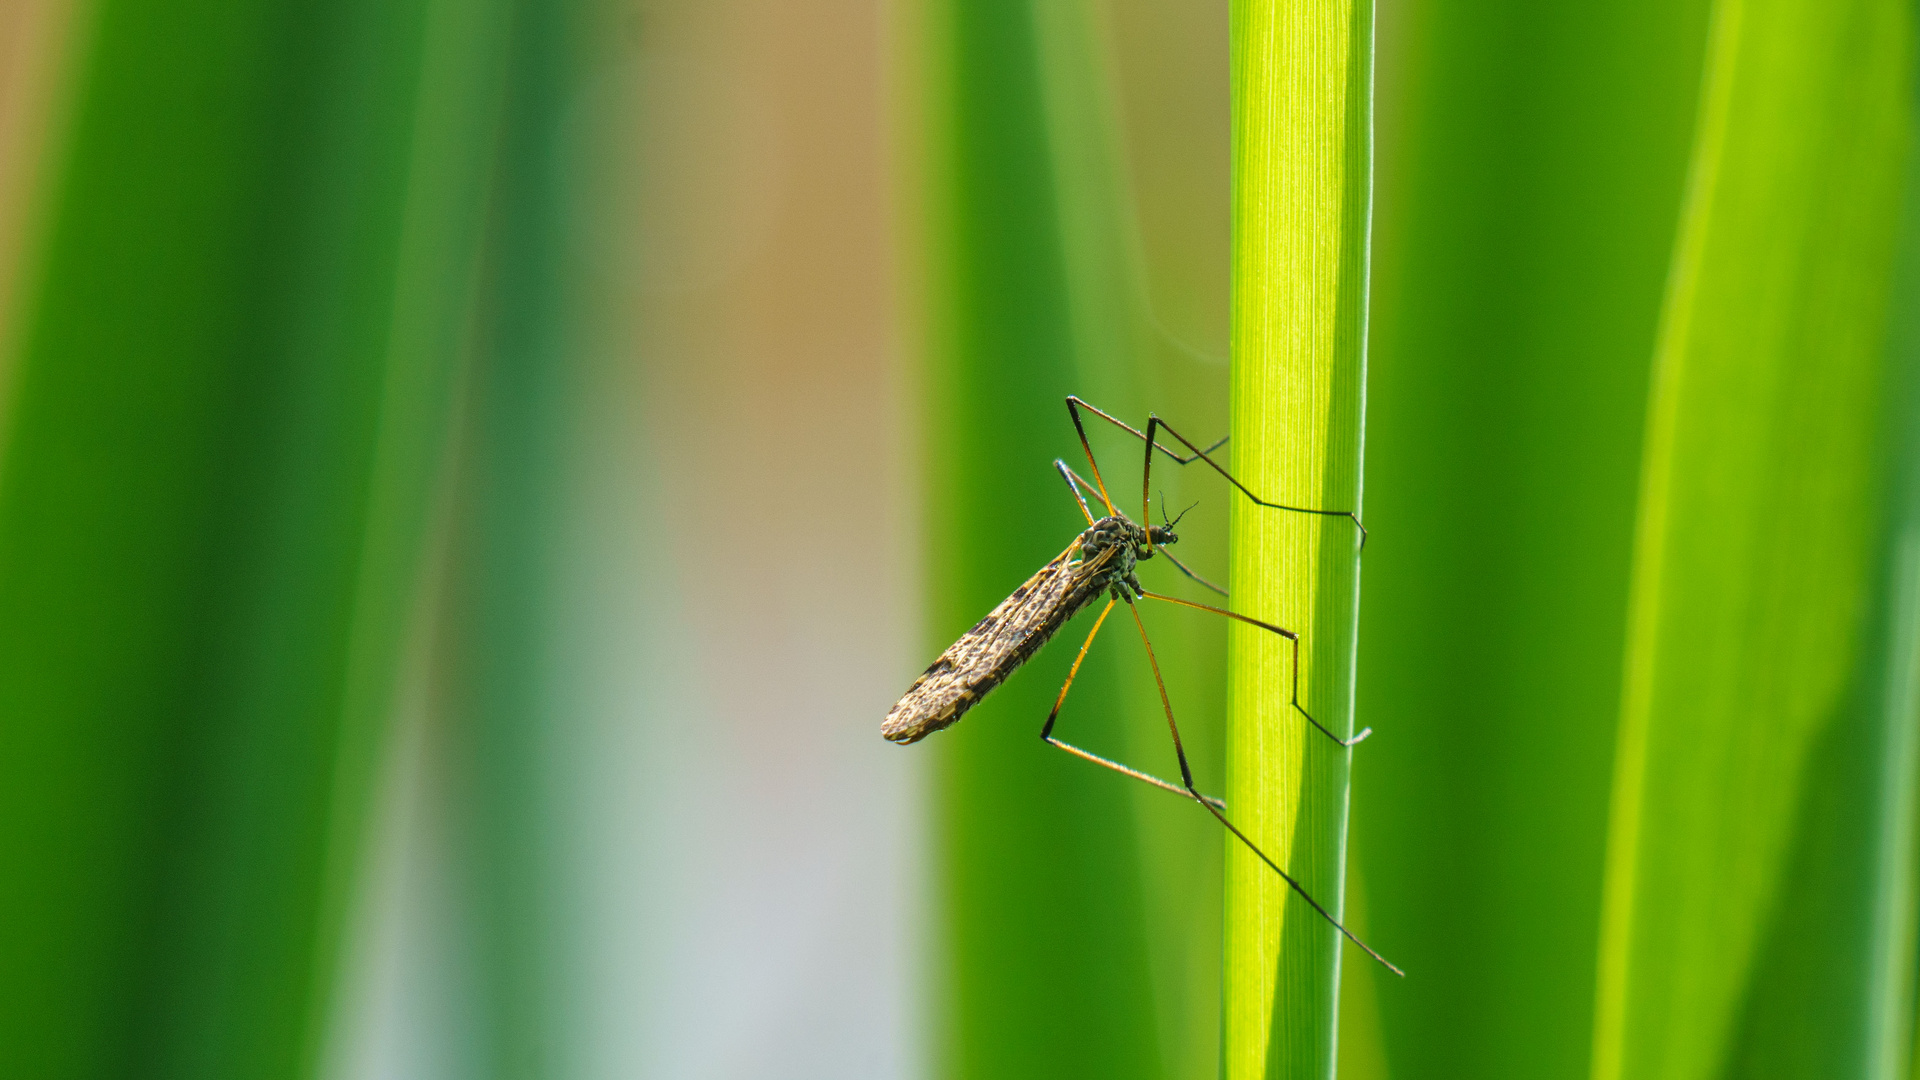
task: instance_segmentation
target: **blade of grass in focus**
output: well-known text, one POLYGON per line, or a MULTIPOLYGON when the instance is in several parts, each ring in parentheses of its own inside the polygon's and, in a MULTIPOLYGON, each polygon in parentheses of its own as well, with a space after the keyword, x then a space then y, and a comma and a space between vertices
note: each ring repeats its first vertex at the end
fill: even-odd
POLYGON ((1889 475, 1897 452, 1911 453, 1910 357, 1889 358, 1886 331, 1893 257, 1913 126, 1913 11, 1895 0, 1719 2, 1715 6, 1689 188, 1656 360, 1632 587, 1625 688, 1605 882, 1593 1077, 1901 1076, 1873 1028, 1909 1021, 1910 1003, 1887 1000, 1890 983, 1873 952, 1903 932, 1912 912, 1888 903, 1877 835, 1900 832, 1913 770, 1886 765, 1910 739, 1913 621, 1905 544, 1891 541, 1892 526, 1912 522, 1911 496, 1889 475))
POLYGON ((479 204, 475 165, 486 104, 462 61, 474 42, 423 3, 169 4, 107 0, 89 14, 71 128, 54 141, 46 227, 17 316, 21 337, 0 476, 0 817, 8 887, 0 896, 0 1073, 38 1077, 270 1077, 308 1074, 319 1051, 340 917, 415 573, 471 262, 462 227, 479 204))
MULTIPOLYGON (((1298 506, 1360 510, 1368 239, 1371 189, 1372 7, 1370 0, 1321 0, 1299 4, 1238 0, 1233 6, 1233 467, 1242 482, 1265 498, 1298 506)), ((1229 630, 1229 812, 1246 834, 1337 916, 1343 904, 1349 753, 1308 727, 1289 706, 1293 652, 1275 635, 1238 623, 1229 630)), ((1228 837, 1223 1074, 1230 1079, 1333 1076, 1341 940, 1330 926, 1237 841, 1228 837)), ((1301 632, 1300 694, 1305 707, 1334 731, 1351 724, 1359 578, 1358 534, 1350 520, 1278 512, 1235 499, 1232 514, 1232 608, 1301 632)))
MULTIPOLYGON (((1578 1076, 1589 1064, 1599 898, 1648 375, 1698 100, 1705 0, 1566 6, 1516 0, 1410 1, 1381 10, 1379 215, 1368 393, 1368 527, 1357 721, 1377 729, 1356 760, 1352 860, 1366 890, 1368 933, 1411 972, 1403 981, 1351 964, 1343 978, 1372 984, 1390 1074, 1398 1080, 1453 1078, 1467 1061, 1486 1076, 1578 1076)), ((1343 1067, 1354 1038, 1342 1027, 1343 1067)))

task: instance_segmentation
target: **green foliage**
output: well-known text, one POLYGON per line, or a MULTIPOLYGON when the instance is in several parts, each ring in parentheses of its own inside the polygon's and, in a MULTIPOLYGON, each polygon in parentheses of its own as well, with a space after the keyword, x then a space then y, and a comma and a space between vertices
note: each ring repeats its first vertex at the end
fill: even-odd
POLYGON ((1698 98, 1706 3, 1635 2, 1582 7, 1499 0, 1441 3, 1410 0, 1382 28, 1380 205, 1368 397, 1367 521, 1371 529, 1361 621, 1359 720, 1379 733, 1357 753, 1354 786, 1354 872, 1363 889, 1370 940, 1409 970, 1407 979, 1380 978, 1351 964, 1344 978, 1369 982, 1379 1017, 1343 1016, 1343 1056, 1361 1049, 1355 1023, 1371 1024, 1395 1080, 1454 1077, 1466 1061, 1488 1076, 1577 1076, 1588 1068, 1602 868, 1648 374, 1698 98))
MULTIPOLYGON (((926 15, 926 54, 930 362, 927 374, 932 650, 943 648, 1067 544, 1084 523, 1049 462, 1077 451, 1062 399, 1079 390, 1060 213, 1032 12, 1026 2, 957 2, 934 5, 926 15)), ((1151 1076, 1159 1067, 1127 782, 1048 747, 1036 737, 1087 624, 1086 618, 953 729, 910 751, 935 756, 943 984, 935 1001, 939 1069, 961 1077, 1151 1076)), ((1096 746, 1123 706, 1109 669, 1094 664, 1077 679, 1063 716, 1062 737, 1096 746)), ((1109 624, 1113 634, 1127 631, 1123 614, 1109 624)))
POLYGON ((470 1051, 480 1076, 535 1080, 564 1073, 565 1053, 552 1002, 558 960, 553 805, 553 623, 557 522, 564 518, 563 438, 579 394, 582 305, 568 291, 584 291, 576 264, 581 228, 566 186, 581 174, 585 150, 564 138, 579 103, 586 4, 563 0, 500 5, 492 15, 506 33, 499 45, 497 139, 490 165, 491 200, 480 220, 486 273, 478 285, 461 460, 461 498, 453 520, 448 592, 447 705, 458 751, 450 764, 461 817, 473 831, 463 847, 475 882, 479 1030, 470 1051))
MULTIPOLYGON (((1371 154, 1372 9, 1366 0, 1289 5, 1243 0, 1234 6, 1233 469, 1251 490, 1288 505, 1359 511, 1371 154)), ((1349 754, 1312 730, 1290 707, 1294 653, 1286 642, 1258 628, 1236 623, 1229 633, 1229 813, 1248 836, 1332 912, 1342 908, 1349 754)), ((1266 866, 1228 839, 1223 1073, 1229 1078, 1332 1076, 1341 939, 1266 866)), ((1281 512, 1234 500, 1231 589, 1235 610, 1300 631, 1300 696, 1307 710, 1335 731, 1348 731, 1352 716, 1360 537, 1348 519, 1281 512)))
POLYGON ((1912 570, 1902 559, 1913 502, 1911 461, 1913 333, 1887 345, 1891 285, 1912 118, 1910 14, 1903 5, 1719 4, 1710 54, 1701 5, 1624 5, 1562 17, 1504 4, 1413 6, 1399 29, 1387 124, 1373 394, 1369 578, 1363 623, 1361 717, 1381 729, 1356 780, 1356 830, 1372 936, 1407 956, 1407 981, 1371 980, 1384 1052, 1370 1063, 1395 1077, 1452 1076, 1468 1060, 1494 1075, 1704 1076, 1904 1076, 1912 957, 1912 570), (1659 378, 1648 387, 1660 293, 1659 378))
POLYGON ((1908 854, 1911 807, 1915 617, 1905 539, 1914 509, 1906 478, 1887 469, 1912 453, 1911 357, 1888 354, 1887 309, 1913 122, 1913 14, 1903 2, 1797 3, 1720 3, 1715 12, 1689 189, 1656 359, 1630 605, 1625 689, 1609 843, 1594 1046, 1594 1077, 1901 1076, 1912 951, 1908 854), (1888 970, 1884 953, 1899 941, 1905 960, 1888 970))
POLYGON ((0 814, 10 824, 0 835, 0 1072, 20 1077, 263 1077, 307 1074, 317 1059, 341 915, 413 585, 464 301, 441 282, 467 280, 479 149, 470 36, 429 3, 167 4, 109 0, 93 10, 71 131, 50 182, 51 221, 31 274, 0 476, 0 814))
MULTIPOLYGON (((1145 297, 1155 256, 1143 245, 1132 185, 1163 180, 1155 148, 1186 152, 1205 141, 1128 126, 1125 104, 1156 101, 1170 89, 1157 52, 1109 51, 1110 35, 1141 33, 1150 12, 1104 10, 1097 4, 938 6, 919 38, 928 116, 928 320, 933 331, 928 399, 934 623, 929 649, 944 647, 1085 526, 1049 460, 1058 455, 1087 471, 1061 399, 1074 392, 1140 424, 1151 406, 1209 443, 1225 429, 1225 365, 1168 337, 1145 297)), ((944 980, 935 1003, 943 1069, 958 1075, 1210 1076, 1217 1072, 1219 829, 1197 806, 1052 751, 1034 737, 1091 621, 1084 618, 955 730, 911 751, 938 757, 944 980)), ((1178 774, 1151 668, 1129 616, 1117 611, 1092 649, 1062 713, 1060 736, 1166 777, 1178 774)), ((1220 790, 1223 619, 1151 602, 1142 611, 1202 785, 1220 790)), ((1153 478, 1155 504, 1203 502, 1182 528, 1181 554, 1204 571, 1223 578, 1227 493, 1220 481, 1161 461, 1153 478)), ((1117 506, 1139 517, 1141 444, 1097 421, 1089 433, 1117 506)), ((1201 591, 1162 560, 1141 570, 1154 589, 1187 596, 1201 591)), ((1177 267, 1159 285, 1203 292, 1210 286, 1177 267)), ((1215 150, 1225 159, 1224 123, 1215 150)))
MULTIPOLYGON (((1151 409, 1207 444, 1226 431, 1225 329, 1209 357, 1172 338, 1157 317, 1164 300, 1148 297, 1152 287, 1225 298, 1226 266, 1180 267, 1148 242, 1143 219, 1169 211, 1204 221, 1206 204, 1187 195, 1176 208, 1152 205, 1154 187, 1167 182, 1165 161, 1217 153, 1223 181, 1228 146, 1222 92, 1219 130, 1199 135, 1156 131, 1140 118, 1166 95, 1206 76, 1204 53, 1183 64, 1168 59, 1169 35, 1203 36, 1210 27, 1181 4, 1164 11, 1089 4, 1040 5, 1035 12, 1054 185, 1060 193, 1060 233, 1079 394, 1139 424, 1151 409)), ((1218 1073, 1221 864, 1217 824, 1196 805, 1146 785, 1124 783, 1134 828, 1153 1016, 1164 1075, 1211 1079, 1218 1073)), ((1178 718, 1190 765, 1203 790, 1218 793, 1223 785, 1225 623, 1213 613, 1152 601, 1140 611, 1178 718)), ((1130 620, 1111 623, 1087 665, 1115 680, 1120 736, 1097 735, 1124 760, 1163 777, 1177 777, 1177 764, 1152 666, 1130 620)), ((1224 580, 1229 487, 1202 466, 1181 467, 1161 456, 1152 473, 1154 521, 1185 511, 1177 557, 1212 580, 1224 580)), ((1117 504, 1130 516, 1141 516, 1141 445, 1106 424, 1088 431, 1117 504)), ((1218 598, 1159 558, 1140 569, 1152 590, 1212 602, 1218 598)), ((1112 723, 1076 710, 1076 731, 1111 729, 1112 723)), ((1078 446, 1065 442, 1068 459, 1078 461, 1078 446)), ((1049 434, 1059 441, 1069 429, 1057 425, 1049 434)), ((1226 210, 1223 188, 1214 209, 1226 210)))
MULTIPOLYGON (((1205 213, 1169 213, 1173 171, 1212 144, 1166 135, 1225 105, 1185 94, 1213 71, 1190 40, 1225 40, 1216 11, 1174 1, 937 0, 914 13, 928 363, 923 371, 931 650, 976 621, 1084 525, 1049 460, 1081 458, 1060 399, 1077 392, 1137 423, 1152 408, 1204 443, 1232 424, 1231 466, 1252 489, 1292 505, 1362 509, 1371 532, 1364 603, 1351 523, 1252 507, 1204 472, 1157 464, 1152 498, 1170 510, 1199 499, 1178 553, 1232 584, 1234 609, 1300 631, 1302 701, 1329 727, 1380 732, 1352 754, 1326 743, 1288 707, 1295 669, 1285 641, 1196 611, 1142 605, 1198 780, 1263 848, 1410 976, 1375 967, 1195 806, 1048 749, 1035 737, 1091 618, 1083 619, 955 730, 913 750, 935 774, 935 1066, 956 1077, 1273 1077, 1579 1076, 1596 1080, 1907 1077, 1913 1064, 1920 734, 1920 248, 1914 10, 1905 0, 1629 0, 1611 5, 1405 0, 1386 29, 1378 296, 1370 299, 1372 0, 1232 2, 1231 402, 1205 213), (1350 769, 1357 871, 1344 874, 1350 769)), ((552 987, 549 603, 575 363, 598 347, 582 305, 580 190, 592 187, 589 60, 643 25, 623 7, 460 0, 103 0, 91 4, 26 266, 0 435, 0 1073, 9 1077, 293 1077, 316 1070, 373 771, 419 589, 434 494, 451 492, 445 668, 482 985, 474 1070, 526 1078, 565 1071, 552 987)), ((1165 777, 1175 773, 1159 698, 1130 616, 1115 612, 1062 711, 1062 736, 1165 777)), ((1139 514, 1139 443, 1096 426, 1104 477, 1121 511, 1139 514)), ((1206 598, 1157 559, 1149 587, 1206 598)))

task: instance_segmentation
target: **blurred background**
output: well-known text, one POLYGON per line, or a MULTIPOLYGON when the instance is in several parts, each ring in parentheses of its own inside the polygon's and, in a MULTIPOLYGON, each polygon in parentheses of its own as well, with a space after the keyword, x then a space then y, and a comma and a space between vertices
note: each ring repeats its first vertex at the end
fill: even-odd
MULTIPOLYGON (((1218 1066, 1221 837, 1193 808, 1052 753, 1033 738, 1072 657, 1057 645, 952 732, 906 750, 881 741, 877 725, 913 674, 1073 537, 1079 517, 1049 462, 1078 451, 1060 398, 1074 392, 1138 423, 1151 408, 1203 446, 1226 432, 1230 133, 1228 0, 547 0, 5 0, 0 27, 0 1073, 10 1077, 1213 1077, 1218 1066)), ((1591 1063, 1602 891, 1648 396, 1701 98, 1709 3, 1382 0, 1377 12, 1376 205, 1359 719, 1378 733, 1355 758, 1349 912, 1363 935, 1419 977, 1390 981, 1349 952, 1341 1007, 1343 1076, 1579 1077, 1591 1063)), ((1061 735, 1163 775, 1173 767, 1142 651, 1118 633, 1088 657, 1061 735)), ((1200 612, 1147 613, 1204 787, 1222 778, 1225 633, 1200 612)), ((1157 466, 1190 566, 1224 575, 1227 488, 1157 466)), ((1097 431, 1094 446, 1123 509, 1138 490, 1138 444, 1097 431)), ((1161 566, 1149 586, 1206 598, 1161 566)))

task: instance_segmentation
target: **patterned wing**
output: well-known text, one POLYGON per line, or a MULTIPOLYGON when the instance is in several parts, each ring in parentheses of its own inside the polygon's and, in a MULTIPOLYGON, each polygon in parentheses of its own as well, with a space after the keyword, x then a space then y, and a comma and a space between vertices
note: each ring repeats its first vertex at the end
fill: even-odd
POLYGON ((1082 584, 1095 575, 1113 553, 1113 548, 1102 552, 1098 560, 1071 562, 1077 542, 1041 569, 942 654, 909 688, 883 721, 882 733, 888 740, 906 745, 955 723, 1044 644, 1058 628, 1084 604, 1082 584))

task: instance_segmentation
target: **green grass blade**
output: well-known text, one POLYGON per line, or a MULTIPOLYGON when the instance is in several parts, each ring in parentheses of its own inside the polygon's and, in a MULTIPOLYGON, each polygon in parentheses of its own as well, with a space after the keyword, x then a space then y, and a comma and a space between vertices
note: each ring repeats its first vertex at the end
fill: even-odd
MULTIPOLYGON (((1382 11, 1379 214, 1368 394, 1368 526, 1357 719, 1378 732, 1356 758, 1352 857, 1371 939, 1411 971, 1403 981, 1348 965, 1343 980, 1372 983, 1392 1076, 1399 1080, 1454 1078, 1468 1061, 1484 1076, 1578 1076, 1590 1063, 1595 952, 1641 443, 1650 365, 1697 107, 1706 10, 1704 0, 1572 7, 1509 0, 1419 1, 1382 11)), ((1343 1007, 1342 1066, 1354 1042, 1346 1025, 1364 1020, 1343 1007)))
POLYGON ((598 27, 588 6, 565 0, 504 0, 495 11, 504 37, 499 62, 500 111, 489 168, 491 195, 482 243, 488 274, 482 285, 461 462, 463 481, 450 579, 449 707, 461 750, 451 766, 458 779, 459 809, 474 828, 467 870, 473 875, 478 1027, 471 1050, 480 1076, 536 1079, 564 1074, 570 1050, 554 987, 564 985, 560 925, 569 884, 560 873, 556 749, 569 722, 553 704, 561 680, 556 630, 562 541, 567 522, 568 433, 578 424, 595 308, 582 218, 597 134, 618 146, 603 109, 583 88, 584 53, 598 27))
POLYGON ((40 1077, 269 1077, 307 1074, 319 1050, 340 913, 410 597, 451 366, 465 264, 437 222, 471 216, 477 201, 466 164, 438 173, 418 153, 451 137, 416 125, 450 116, 424 109, 425 4, 151 4, 113 0, 94 10, 71 132, 51 177, 51 220, 20 318, 23 336, 0 487, 0 799, 8 887, 0 897, 0 1073, 40 1077))
MULTIPOLYGON (((1895 369, 1888 397, 1894 466, 1889 487, 1890 524, 1882 569, 1887 576, 1883 658, 1886 665, 1877 741, 1884 765, 1878 782, 1871 790, 1878 798, 1871 839, 1876 864, 1869 978, 1878 986, 1870 992, 1866 1037, 1867 1073, 1869 1077, 1907 1080, 1920 1070, 1914 1039, 1920 1034, 1916 1016, 1920 970, 1920 302, 1920 168, 1907 166, 1899 250, 1895 264, 1889 357, 1895 369)), ((1910 147, 1920 146, 1920 109, 1916 107, 1908 120, 1910 147)))
POLYGON ((1864 944, 1874 939, 1875 867, 1858 835, 1859 799, 1878 804, 1886 713, 1887 576, 1883 564, 1889 425, 1878 422, 1903 384, 1885 352, 1890 273, 1911 130, 1912 13, 1904 2, 1728 2, 1716 4, 1690 186, 1656 361, 1630 611, 1626 679, 1604 897, 1593 1072, 1595 1078, 1865 1075, 1875 986, 1864 944))
MULTIPOLYGON (((1226 431, 1227 367, 1216 360, 1194 357, 1166 336, 1148 291, 1152 281, 1166 291, 1213 289, 1225 299, 1226 265, 1183 266, 1154 256, 1140 234, 1141 218, 1176 211, 1206 220, 1191 191, 1167 195, 1165 155, 1187 159, 1216 153, 1222 174, 1227 156, 1225 104, 1226 49, 1170 65, 1164 49, 1172 33, 1205 34, 1190 10, 1162 13, 1143 55, 1127 49, 1124 16, 1147 17, 1147 12, 1072 3, 1040 5, 1035 12, 1050 153, 1059 200, 1060 235, 1079 394, 1140 425, 1152 410, 1209 444, 1226 431), (1206 132, 1202 108, 1167 109, 1209 74, 1219 77, 1218 130, 1206 132), (1172 111, 1184 127, 1201 126, 1177 142, 1141 119, 1172 111), (1142 207, 1143 196, 1180 205, 1142 207)), ((1138 845, 1135 866, 1163 1075, 1209 1079, 1218 1075, 1221 877, 1218 826, 1198 805, 1125 781, 1138 845)), ((1183 743, 1199 784, 1210 793, 1222 788, 1225 622, 1211 613, 1152 602, 1141 613, 1182 726, 1183 743)), ((1167 777, 1178 771, 1153 673, 1134 627, 1122 623, 1090 656, 1087 669, 1115 679, 1124 731, 1114 738, 1109 720, 1074 710, 1073 723, 1127 762, 1167 777)), ((1193 508, 1182 523, 1179 558, 1213 580, 1225 579, 1227 486, 1202 468, 1179 468, 1162 459, 1153 472, 1155 518, 1193 508)), ((1089 432, 1116 500, 1131 517, 1141 513, 1140 443, 1108 428, 1089 432)), ((1162 559, 1142 566, 1143 579, 1154 591, 1214 600, 1162 559)), ((1225 214, 1224 182, 1211 208, 1225 214)))
MULTIPOLYGON (((1290 505, 1359 510, 1371 173, 1372 11, 1369 0, 1323 0, 1302 4, 1239 0, 1233 11, 1233 467, 1249 489, 1290 505)), ((1293 654, 1284 641, 1253 627, 1235 625, 1229 632, 1229 809, 1246 834, 1336 914, 1342 907, 1349 759, 1289 708, 1293 654)), ((1223 1066, 1228 1079, 1332 1076, 1341 940, 1273 872, 1228 839, 1223 1066)), ((1335 731, 1351 724, 1358 593, 1358 537, 1351 522, 1259 508, 1236 499, 1232 519, 1231 589, 1235 609, 1301 632, 1301 696, 1305 707, 1335 731)))
MULTIPOLYGON (((1079 455, 1062 400, 1069 392, 1085 392, 1071 313, 1071 269, 1064 249, 1059 162, 1052 144, 1035 14, 1028 3, 954 1, 921 12, 926 141, 929 365, 926 371, 931 657, 1005 597, 1085 526, 1049 461, 1079 455)), ((1160 1064, 1127 781, 1044 746, 1036 736, 1090 620, 1080 620, 953 730, 904 751, 935 759, 939 957, 934 1036, 937 1070, 960 1077, 1154 1076, 1160 1064)), ((1110 620, 1098 653, 1074 684, 1062 735, 1109 746, 1124 704, 1106 650, 1126 649, 1124 615, 1110 620)))

